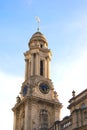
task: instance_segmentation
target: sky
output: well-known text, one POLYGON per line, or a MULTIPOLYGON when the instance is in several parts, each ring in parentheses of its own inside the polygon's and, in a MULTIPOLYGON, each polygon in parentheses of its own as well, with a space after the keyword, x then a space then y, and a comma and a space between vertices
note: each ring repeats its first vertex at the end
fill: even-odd
POLYGON ((40 30, 45 36, 48 42, 49 48, 52 52, 52 55, 50 77, 52 79, 54 86, 56 92, 57 90, 59 100, 63 105, 61 112, 61 120, 65 116, 70 114, 67 108, 69 99, 72 98, 72 91, 75 90, 77 96, 77 94, 86 89, 87 85, 87 0, 54 0, 56 1, 48 0, 43 0, 45 1, 37 0, 4 0, 0 2, 0 89, 1 87, 0 94, 0 121, 1 123, 0 128, 4 130, 6 129, 11 130, 13 129, 13 115, 12 108, 16 102, 16 98, 19 94, 21 87, 23 80, 24 82, 25 64, 24 57, 23 53, 28 50, 28 42, 31 37, 37 30, 38 23, 34 17, 39 16, 40 20, 40 30))

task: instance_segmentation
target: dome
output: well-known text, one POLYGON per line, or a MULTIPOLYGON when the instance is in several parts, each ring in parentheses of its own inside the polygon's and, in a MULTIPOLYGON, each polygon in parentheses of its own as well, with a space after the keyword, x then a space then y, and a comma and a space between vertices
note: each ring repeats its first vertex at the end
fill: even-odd
POLYGON ((34 33, 30 39, 29 44, 29 48, 33 42, 37 41, 41 41, 45 43, 47 47, 48 45, 47 41, 44 35, 40 32, 35 32, 37 33, 34 33))

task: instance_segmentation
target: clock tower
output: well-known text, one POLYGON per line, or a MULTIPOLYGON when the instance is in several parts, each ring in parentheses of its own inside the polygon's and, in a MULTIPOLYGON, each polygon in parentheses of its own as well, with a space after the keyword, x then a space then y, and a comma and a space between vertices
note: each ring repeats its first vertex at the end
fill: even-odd
POLYGON ((34 34, 32 36, 29 41, 28 46, 29 46, 29 50, 24 53, 25 59, 25 79, 23 83, 22 84, 20 92, 20 96, 17 97, 17 101, 15 105, 12 109, 14 113, 14 123, 13 130, 47 130, 53 125, 55 121, 60 120, 60 111, 62 107, 62 104, 59 102, 57 93, 54 89, 53 83, 50 78, 50 63, 52 54, 50 50, 49 48, 48 50, 48 43, 45 37, 42 33, 38 31, 34 34))

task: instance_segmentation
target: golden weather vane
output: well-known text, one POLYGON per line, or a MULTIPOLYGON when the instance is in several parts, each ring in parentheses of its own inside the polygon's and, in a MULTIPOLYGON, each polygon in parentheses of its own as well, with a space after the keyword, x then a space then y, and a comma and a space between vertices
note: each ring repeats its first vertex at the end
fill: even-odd
POLYGON ((37 31, 41 30, 40 29, 40 18, 37 16, 35 17, 38 24, 37 31))

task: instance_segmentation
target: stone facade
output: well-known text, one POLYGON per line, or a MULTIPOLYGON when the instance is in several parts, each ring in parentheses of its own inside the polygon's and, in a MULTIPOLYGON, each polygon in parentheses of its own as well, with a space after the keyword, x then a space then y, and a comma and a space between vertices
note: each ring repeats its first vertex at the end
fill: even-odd
POLYGON ((54 91, 54 88, 53 83, 50 78, 50 63, 52 54, 50 50, 49 48, 48 50, 48 44, 46 39, 42 33, 38 32, 36 32, 31 38, 29 41, 28 46, 29 44, 29 50, 24 53, 25 59, 25 79, 21 87, 20 96, 17 97, 17 102, 13 108, 12 109, 14 113, 14 125, 13 130, 46 130, 51 127, 54 123, 55 121, 60 120, 60 111, 62 107, 62 105, 58 99, 58 95, 57 92, 54 91))
POLYGON ((75 91, 72 92, 73 97, 69 100, 70 106, 69 104, 68 108, 70 111, 70 116, 68 116, 64 117, 62 121, 56 121, 52 127, 51 126, 50 130, 56 129, 54 130, 87 130, 87 89, 85 90, 76 96, 75 95, 75 91))

